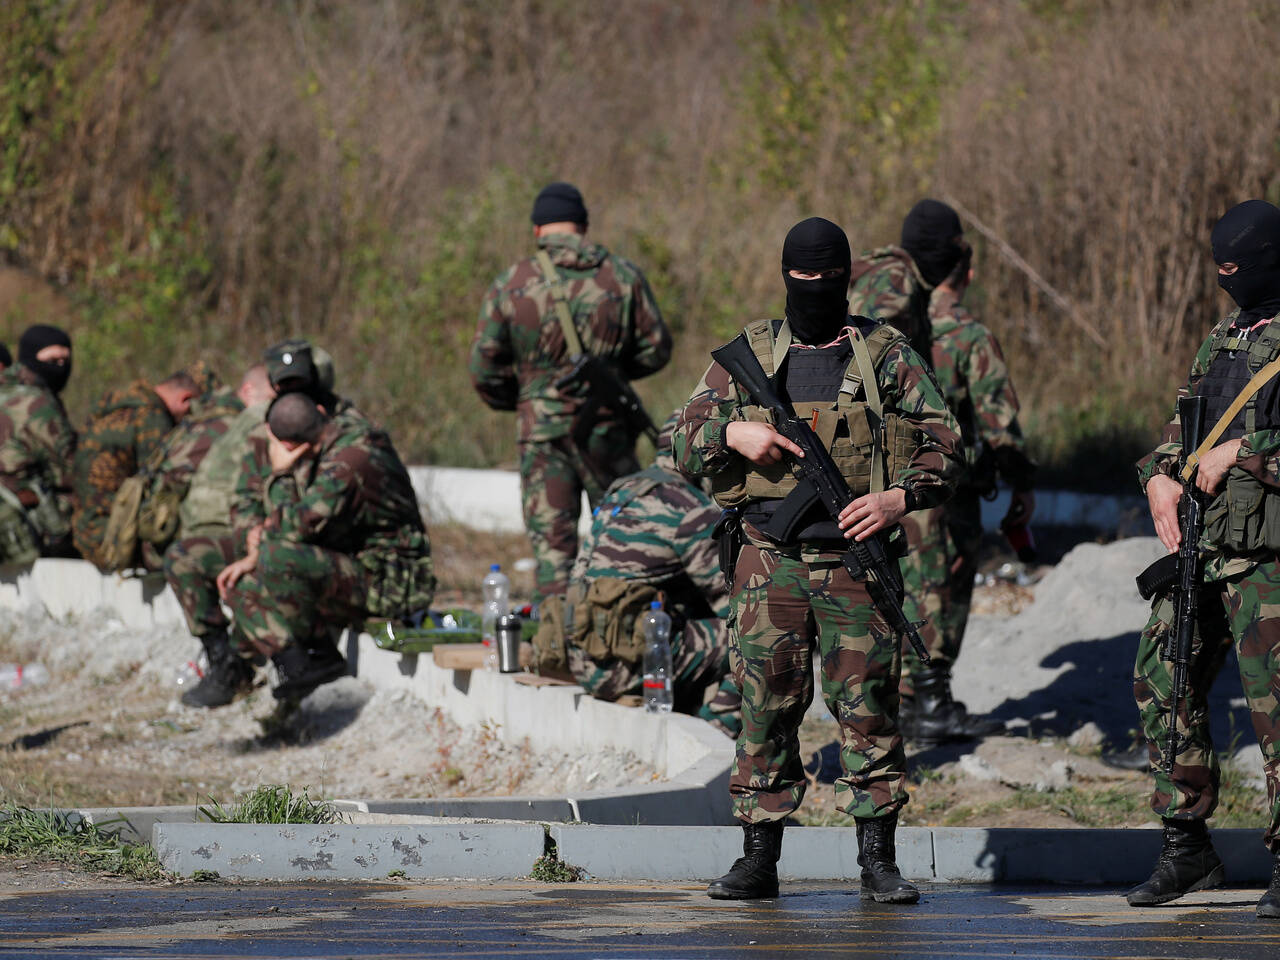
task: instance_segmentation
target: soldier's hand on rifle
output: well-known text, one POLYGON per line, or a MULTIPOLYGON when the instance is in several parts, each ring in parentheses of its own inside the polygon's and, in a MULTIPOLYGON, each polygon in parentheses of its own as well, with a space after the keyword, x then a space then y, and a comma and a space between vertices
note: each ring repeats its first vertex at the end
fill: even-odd
POLYGON ((1170 553, 1177 553, 1181 540, 1181 532, 1178 514, 1178 504, 1182 494, 1182 486, 1178 481, 1165 474, 1155 474, 1149 481, 1146 489, 1150 510, 1158 537, 1170 553))
POLYGON ((841 511, 838 522, 846 537, 862 541, 877 531, 896 523, 906 512, 906 497, 903 488, 893 488, 882 492, 869 494, 856 499, 841 511))
POLYGON ((766 466, 781 461, 787 452, 799 457, 805 456, 801 448, 778 432, 770 424, 751 421, 732 421, 726 426, 725 439, 727 446, 757 465, 766 466))
POLYGON ((1235 439, 1212 448, 1199 462, 1195 481, 1198 488, 1208 494, 1216 494, 1221 488, 1230 467, 1236 463, 1242 439, 1235 439))

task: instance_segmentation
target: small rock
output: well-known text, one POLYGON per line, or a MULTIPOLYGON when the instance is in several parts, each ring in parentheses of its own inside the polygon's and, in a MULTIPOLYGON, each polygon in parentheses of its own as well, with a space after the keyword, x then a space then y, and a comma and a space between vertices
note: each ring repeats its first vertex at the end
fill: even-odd
POLYGON ((1089 721, 1072 733, 1067 742, 1072 747, 1080 749, 1088 749, 1100 746, 1105 739, 1105 735, 1100 727, 1094 721, 1089 721))
POLYGON ((1000 774, 989 762, 975 754, 964 754, 957 762, 957 766, 962 774, 975 779, 987 781, 995 781, 1000 779, 1000 774))

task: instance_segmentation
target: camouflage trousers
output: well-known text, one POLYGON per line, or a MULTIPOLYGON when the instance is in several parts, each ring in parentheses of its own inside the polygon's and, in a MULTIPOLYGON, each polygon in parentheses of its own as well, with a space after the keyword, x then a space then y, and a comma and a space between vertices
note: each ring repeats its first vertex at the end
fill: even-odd
POLYGON ((537 565, 535 576, 535 602, 567 592, 570 573, 578 548, 578 523, 581 511, 581 498, 584 492, 594 508, 614 479, 640 469, 634 451, 634 441, 624 430, 595 433, 585 451, 568 436, 549 441, 527 441, 519 444, 519 454, 524 522, 537 565))
POLYGON ((1172 696, 1172 666, 1160 658, 1162 644, 1172 624, 1172 603, 1158 601, 1139 642, 1135 665, 1134 692, 1156 777, 1150 806, 1161 817, 1180 819, 1206 819, 1212 815, 1219 801, 1220 771, 1210 732, 1207 696, 1234 642, 1243 688, 1262 755, 1271 818, 1263 839, 1273 852, 1280 852, 1280 560, 1256 565, 1246 573, 1221 582, 1206 584, 1200 598, 1200 615, 1188 677, 1187 697, 1180 707, 1177 721, 1181 744, 1170 776, 1163 767, 1163 751, 1168 735, 1168 711, 1172 696))
POLYGON ((781 820, 797 810, 807 786, 799 742, 799 727, 814 695, 813 654, 815 647, 821 662, 820 692, 841 729, 843 774, 835 783, 837 802, 852 817, 870 818, 894 815, 907 801, 903 740, 897 728, 900 657, 898 641, 875 608, 865 583, 852 580, 835 553, 823 553, 806 562, 797 551, 769 549, 748 541, 738 557, 732 603, 737 639, 731 662, 742 693, 742 732, 739 736, 730 784, 734 815, 745 823, 781 820))
POLYGON ((367 574, 352 556, 313 545, 286 541, 268 535, 262 538, 257 569, 237 582, 228 599, 237 629, 257 652, 270 657, 295 641, 337 644, 343 629, 366 618, 367 574))
MULTIPOLYGON (((730 640, 727 621, 716 619, 688 620, 683 629, 672 638, 672 660, 674 675, 674 711, 699 717, 736 738, 741 729, 741 694, 729 668, 730 640)), ((570 644, 567 650, 570 669, 578 683, 594 697, 611 701, 627 694, 642 694, 643 663, 619 658, 598 659, 589 656, 578 646, 570 644)))
MULTIPOLYGON (((900 561, 905 588, 904 611, 910 621, 923 622, 920 632, 931 659, 931 667, 945 667, 949 673, 958 657, 969 615, 983 532, 979 497, 963 493, 945 504, 909 514, 901 520, 908 539, 908 554, 900 561)), ((906 638, 902 642, 903 677, 901 691, 904 696, 913 696, 911 678, 922 666, 906 638)))
POLYGON ((171 543, 164 553, 163 566, 165 577, 183 609, 191 633, 198 638, 226 632, 230 625, 221 605, 216 582, 217 575, 237 558, 234 538, 229 528, 226 532, 184 538, 171 543))

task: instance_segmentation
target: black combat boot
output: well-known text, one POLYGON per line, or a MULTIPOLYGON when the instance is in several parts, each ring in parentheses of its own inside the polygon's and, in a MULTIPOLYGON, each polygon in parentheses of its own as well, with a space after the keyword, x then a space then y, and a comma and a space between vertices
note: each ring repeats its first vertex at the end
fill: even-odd
POLYGON ((198 683, 183 693, 180 698, 183 704, 191 707, 214 708, 230 704, 238 694, 249 689, 252 683, 253 673, 252 667, 232 649, 226 632, 220 632, 201 637, 208 661, 208 670, 198 683))
POLYGON ((1162 850, 1150 879, 1126 893, 1127 902, 1132 906, 1155 906, 1178 898, 1188 893, 1221 885, 1224 879, 1224 868, 1212 846, 1207 826, 1203 820, 1164 819, 1162 850))
POLYGON ((950 675, 945 667, 925 667, 912 676, 915 694, 913 698, 903 697, 899 718, 899 728, 905 738, 924 746, 932 746, 947 742, 967 740, 989 736, 1004 731, 1004 723, 988 717, 969 714, 964 704, 952 698, 950 675))
POLYGON ((1280 851, 1273 853, 1273 870, 1269 886, 1259 902, 1256 911, 1258 917, 1265 918, 1280 919, 1280 851))
POLYGON ((707 889, 708 896, 715 899, 753 899, 778 897, 779 888, 776 864, 780 856, 783 828, 781 820, 755 824, 744 824, 743 856, 736 860, 726 875, 710 883, 707 889))
POLYGON ((280 682, 273 691, 273 697, 279 701, 301 701, 318 687, 338 679, 348 673, 347 662, 332 644, 327 642, 314 649, 309 649, 304 643, 294 642, 272 656, 280 682))
POLYGON ((915 904, 920 898, 919 890, 903 878, 896 863, 895 837, 897 818, 896 814, 887 817, 875 818, 856 818, 856 832, 859 849, 858 863, 861 867, 861 895, 882 903, 915 904))

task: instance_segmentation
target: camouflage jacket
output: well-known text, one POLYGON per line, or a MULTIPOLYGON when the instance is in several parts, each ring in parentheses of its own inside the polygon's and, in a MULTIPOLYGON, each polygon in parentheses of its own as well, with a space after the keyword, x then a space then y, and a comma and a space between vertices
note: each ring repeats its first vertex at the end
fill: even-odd
MULTIPOLYGON (((245 409, 227 418, 223 431, 212 439, 210 446, 191 476, 180 510, 180 537, 187 537, 204 527, 230 528, 236 489, 242 462, 249 448, 251 432, 263 424, 267 407, 266 403, 245 409)), ((269 476, 270 469, 262 445, 263 463, 269 476)), ((259 519, 265 517, 265 508, 259 519)))
MULTIPOLYGON (((535 257, 516 264, 497 278, 484 298, 470 356, 470 373, 477 392, 488 406, 500 410, 517 410, 519 441, 555 439, 570 433, 576 416, 587 400, 584 382, 557 383, 572 367, 550 288, 535 257)), ((575 234, 554 234, 537 239, 557 268, 584 349, 610 365, 623 379, 634 380, 661 370, 669 360, 673 343, 646 281, 636 265, 575 234)), ((589 429, 610 429, 619 422, 606 406, 598 408, 589 429)))
POLYGON ((69 518, 71 512, 72 466, 78 441, 60 399, 46 387, 37 375, 21 365, 14 365, 0 373, 0 481, 16 493, 26 490, 43 493, 54 497, 63 516, 69 518))
POLYGON ((185 497, 193 476, 217 439, 225 434, 231 423, 245 408, 232 387, 217 390, 207 398, 168 434, 148 464, 153 475, 181 497, 185 497))
POLYGON ((862 254, 853 261, 849 294, 849 312, 856 316, 863 316, 891 324, 906 336, 917 354, 928 359, 931 355, 930 346, 932 338, 929 325, 930 288, 911 256, 902 247, 886 246, 862 254))
POLYGON ((959 422, 967 456, 971 467, 988 457, 1006 474, 1005 479, 1018 486, 1029 479, 1025 468, 1020 472, 1012 464, 1031 465, 1025 454, 1026 446, 1018 420, 1019 405, 1001 349, 993 334, 964 308, 953 290, 941 286, 932 294, 929 311, 933 339, 932 356, 934 373, 948 405, 959 422))
POLYGON ((320 439, 321 450, 315 458, 300 462, 292 473, 273 475, 267 485, 267 498, 271 511, 263 527, 264 545, 276 538, 288 542, 305 543, 354 556, 368 578, 367 610, 372 615, 396 618, 428 607, 436 584, 431 565, 430 546, 410 478, 387 434, 362 420, 340 417, 328 422, 320 439))
MULTIPOLYGON (((899 478, 899 485, 911 484, 920 509, 946 501, 964 472, 963 449, 959 428, 926 364, 904 340, 898 339, 885 350, 877 370, 879 387, 884 407, 895 411, 919 431, 920 444, 899 478)), ((729 422, 745 419, 740 409, 750 401, 739 394, 735 383, 724 368, 713 361, 682 411, 673 438, 673 456, 680 471, 691 477, 714 476, 741 456, 727 446, 725 432, 729 422)))
POLYGON ((164 403, 151 385, 143 381, 135 381, 126 389, 109 391, 95 406, 81 434, 74 462, 73 478, 75 501, 73 520, 73 542, 86 559, 95 560, 101 545, 115 493, 126 479, 136 474, 158 448, 175 423, 164 403))
POLYGON ((717 545, 710 536, 721 512, 702 491, 678 475, 656 465, 613 482, 593 515, 591 530, 576 558, 571 579, 588 582, 604 576, 651 584, 667 592, 668 602, 690 617, 728 617, 729 593, 720 570, 717 545))

